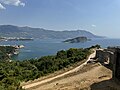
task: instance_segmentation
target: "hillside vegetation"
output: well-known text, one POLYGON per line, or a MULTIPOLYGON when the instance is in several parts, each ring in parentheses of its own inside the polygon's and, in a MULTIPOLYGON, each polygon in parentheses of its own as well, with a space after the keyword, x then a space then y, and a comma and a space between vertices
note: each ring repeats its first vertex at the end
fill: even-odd
POLYGON ((22 90, 21 86, 20 88, 20 83, 24 81, 27 81, 36 79, 40 77, 49 74, 47 73, 52 73, 58 70, 62 69, 82 60, 86 59, 91 52, 91 48, 98 47, 100 46, 98 45, 94 46, 91 46, 93 47, 83 49, 83 48, 78 49, 76 48, 70 48, 70 49, 65 51, 65 50, 58 51, 56 55, 52 56, 46 56, 42 57, 39 59, 35 59, 20 61, 6 61, 1 59, 0 64, 0 90, 22 90))

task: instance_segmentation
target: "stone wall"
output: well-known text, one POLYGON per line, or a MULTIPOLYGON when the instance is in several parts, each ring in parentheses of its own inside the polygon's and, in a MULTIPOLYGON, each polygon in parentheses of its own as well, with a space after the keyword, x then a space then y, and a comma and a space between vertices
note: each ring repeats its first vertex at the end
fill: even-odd
POLYGON ((114 53, 113 52, 108 50, 109 49, 100 49, 96 50, 96 58, 97 58, 99 62, 106 64, 113 64, 114 58, 114 53))
POLYGON ((119 81, 120 84, 120 48, 115 48, 114 58, 113 71, 113 78, 118 81, 119 81))
POLYGON ((106 64, 107 64, 112 68, 110 68, 113 72, 113 79, 114 79, 119 82, 120 82, 120 47, 109 47, 106 49, 100 49, 96 50, 96 58, 97 58, 99 62, 106 64))

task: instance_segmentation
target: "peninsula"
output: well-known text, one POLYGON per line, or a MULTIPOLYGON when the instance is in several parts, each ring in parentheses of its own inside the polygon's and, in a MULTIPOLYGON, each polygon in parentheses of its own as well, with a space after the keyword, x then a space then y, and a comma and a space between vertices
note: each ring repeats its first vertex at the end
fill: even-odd
POLYGON ((12 56, 14 55, 18 55, 19 54, 19 50, 20 48, 24 48, 24 46, 22 45, 0 45, 0 60, 6 60, 4 61, 11 59, 12 56))
POLYGON ((19 37, 0 37, 0 41, 29 41, 33 40, 33 38, 29 38, 19 37))

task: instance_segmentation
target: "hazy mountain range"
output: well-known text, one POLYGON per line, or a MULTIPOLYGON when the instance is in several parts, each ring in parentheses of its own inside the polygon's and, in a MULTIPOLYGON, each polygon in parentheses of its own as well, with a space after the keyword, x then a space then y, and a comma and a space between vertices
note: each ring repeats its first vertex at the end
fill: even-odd
POLYGON ((77 30, 65 31, 61 31, 47 30, 42 28, 38 28, 26 27, 28 26, 24 27, 20 27, 12 25, 0 25, 0 36, 9 37, 20 37, 35 38, 39 38, 43 39, 47 38, 58 39, 64 39, 77 37, 84 36, 88 38, 103 38, 102 36, 98 36, 93 34, 92 33, 85 30, 77 30))

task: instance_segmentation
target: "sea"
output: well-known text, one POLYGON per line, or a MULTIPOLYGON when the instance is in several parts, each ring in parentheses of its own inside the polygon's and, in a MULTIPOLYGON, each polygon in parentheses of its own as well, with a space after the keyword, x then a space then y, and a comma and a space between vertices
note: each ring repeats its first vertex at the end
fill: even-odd
POLYGON ((24 60, 35 59, 39 58, 43 56, 51 55, 55 55, 57 52, 58 51, 62 50, 66 50, 70 48, 86 48, 91 46, 94 45, 98 44, 101 45, 102 48, 107 48, 109 46, 120 46, 120 39, 113 39, 107 38, 103 39, 104 38, 100 39, 93 39, 90 41, 89 41, 82 43, 65 43, 61 42, 65 40, 60 39, 35 39, 32 41, 0 41, 0 45, 24 45, 25 47, 19 50, 21 51, 19 51, 20 53, 12 58, 15 60, 24 60))

